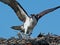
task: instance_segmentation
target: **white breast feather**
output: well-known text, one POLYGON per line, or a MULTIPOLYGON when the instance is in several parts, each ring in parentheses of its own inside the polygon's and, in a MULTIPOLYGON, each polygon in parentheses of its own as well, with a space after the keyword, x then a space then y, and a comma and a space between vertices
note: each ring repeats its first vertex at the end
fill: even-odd
POLYGON ((25 32, 26 35, 27 31, 28 30, 30 30, 31 31, 34 27, 36 25, 37 21, 34 16, 34 18, 28 18, 27 16, 26 21, 24 24, 25 32), (28 29, 28 27, 32 28, 30 29, 28 29))

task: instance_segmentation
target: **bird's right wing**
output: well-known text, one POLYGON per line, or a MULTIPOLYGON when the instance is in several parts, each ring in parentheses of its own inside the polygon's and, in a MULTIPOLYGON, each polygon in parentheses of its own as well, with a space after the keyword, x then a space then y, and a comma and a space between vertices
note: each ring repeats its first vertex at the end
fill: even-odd
POLYGON ((27 13, 26 12, 19 3, 15 0, 0 0, 0 2, 2 2, 8 5, 12 8, 13 8, 18 17, 21 21, 25 22, 27 16, 28 17, 29 17, 27 13))
POLYGON ((59 8, 60 8, 60 6, 55 7, 50 9, 45 10, 35 16, 38 18, 38 19, 47 14, 59 8))

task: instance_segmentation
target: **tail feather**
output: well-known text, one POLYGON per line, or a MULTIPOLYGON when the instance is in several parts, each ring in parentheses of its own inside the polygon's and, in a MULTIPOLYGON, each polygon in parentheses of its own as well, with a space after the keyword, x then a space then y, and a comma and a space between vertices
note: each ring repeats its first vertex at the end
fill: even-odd
POLYGON ((21 30, 19 31, 24 32, 24 29, 23 31, 22 26, 12 26, 11 28, 15 30, 21 30))

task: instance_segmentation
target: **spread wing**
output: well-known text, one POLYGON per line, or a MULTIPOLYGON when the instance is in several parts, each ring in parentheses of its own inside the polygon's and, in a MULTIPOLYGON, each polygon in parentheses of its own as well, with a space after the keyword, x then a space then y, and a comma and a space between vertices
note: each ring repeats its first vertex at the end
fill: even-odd
POLYGON ((2 2, 8 5, 13 9, 14 9, 14 10, 18 17, 21 21, 25 22, 26 18, 27 16, 28 18, 28 14, 26 12, 19 3, 15 0, 0 0, 0 2, 2 2))
POLYGON ((45 15, 46 14, 47 14, 59 8, 60 8, 60 6, 55 7, 50 9, 45 10, 42 12, 36 15, 36 16, 38 19, 45 15))

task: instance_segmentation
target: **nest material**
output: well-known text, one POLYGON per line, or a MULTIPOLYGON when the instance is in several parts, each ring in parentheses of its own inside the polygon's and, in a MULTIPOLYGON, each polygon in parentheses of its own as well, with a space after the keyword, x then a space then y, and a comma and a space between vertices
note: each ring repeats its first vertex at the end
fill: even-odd
POLYGON ((60 36, 52 35, 48 34, 46 35, 42 35, 40 34, 37 38, 31 39, 33 38, 25 39, 21 39, 13 37, 12 37, 8 39, 0 38, 0 45, 60 45, 60 36))

